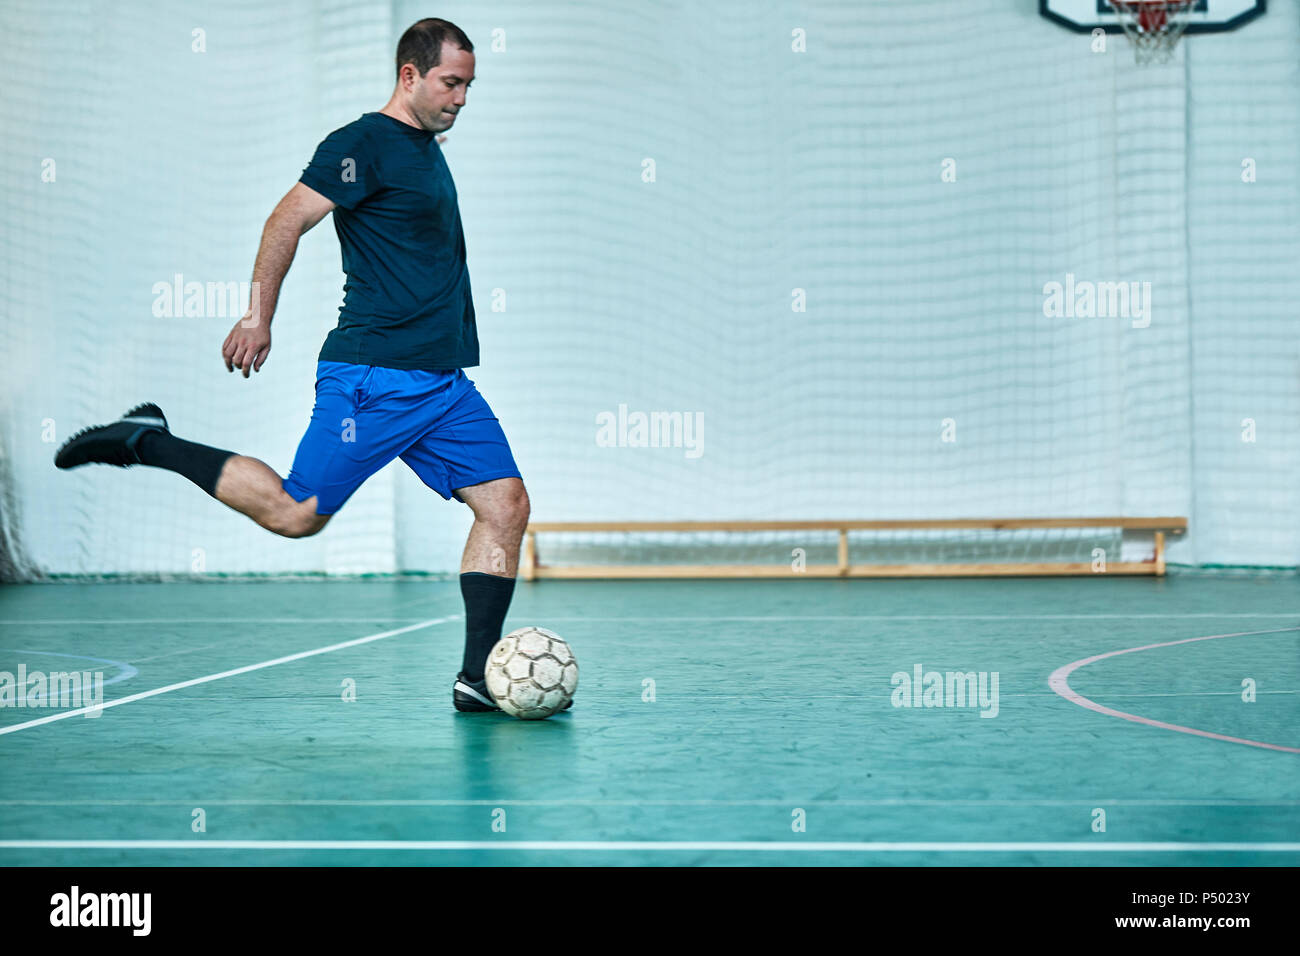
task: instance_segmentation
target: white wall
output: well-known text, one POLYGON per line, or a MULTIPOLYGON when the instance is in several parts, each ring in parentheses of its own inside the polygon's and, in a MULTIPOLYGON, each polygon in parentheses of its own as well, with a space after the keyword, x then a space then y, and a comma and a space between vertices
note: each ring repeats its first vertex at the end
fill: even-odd
MULTIPOLYGON (((535 519, 885 517, 1127 513, 1189 515, 1193 532, 1170 553, 1175 562, 1280 565, 1300 564, 1296 295, 1300 13, 1288 3, 1232 35, 1188 37, 1171 67, 1139 71, 1122 37, 1095 54, 1088 39, 1041 20, 1030 0, 910 0, 906 4, 730 2, 575 5, 443 3, 435 12, 462 25, 478 46, 477 83, 445 149, 460 193, 485 364, 470 372, 504 424, 532 496, 535 519), (1042 286, 1069 273, 1082 280, 1151 282, 1153 310, 1147 329, 1121 318, 1047 318, 1042 286), (620 406, 703 415, 703 455, 690 459, 681 448, 605 448, 596 443, 596 415, 620 406), (1256 159, 1258 182, 1241 183, 1242 158, 1256 159), (807 53, 791 52, 792 29, 806 30, 807 53), (939 441, 943 419, 955 419, 958 441, 939 441), (806 289, 807 312, 791 311, 792 289, 806 289), (944 158, 956 160, 957 182, 940 181, 944 158), (1241 442, 1244 418, 1256 420, 1256 442, 1241 442), (656 182, 642 182, 644 159, 655 160, 656 182)), ((165 472, 54 471, 41 422, 54 419, 58 438, 146 399, 160 400, 180 435, 257 455, 285 474, 311 409, 313 360, 340 300, 337 244, 328 222, 308 236, 284 292, 269 365, 249 383, 227 375, 217 354, 232 319, 153 317, 151 285, 178 272, 200 280, 247 280, 262 222, 327 132, 386 101, 392 48, 403 27, 430 10, 414 3, 215 4, 201 17, 179 4, 138 4, 107 18, 92 3, 13 3, 0 12, 10 83, 0 87, 4 317, 13 368, 2 393, 25 549, 48 572, 188 571, 200 547, 209 571, 456 569, 470 515, 424 488, 399 462, 374 478, 318 538, 278 541, 165 472), (83 63, 80 84, 67 84, 67 54, 83 63), (58 160, 57 182, 40 182, 44 157, 58 160), (207 52, 191 52, 193 28, 206 29, 207 52)))

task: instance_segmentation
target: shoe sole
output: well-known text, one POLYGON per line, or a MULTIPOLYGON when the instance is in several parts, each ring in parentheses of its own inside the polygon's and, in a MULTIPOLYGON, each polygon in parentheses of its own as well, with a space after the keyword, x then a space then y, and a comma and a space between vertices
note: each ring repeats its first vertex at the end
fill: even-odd
POLYGON ((481 712, 500 711, 499 707, 472 688, 463 682, 458 680, 453 687, 453 702, 456 709, 462 712, 481 712))

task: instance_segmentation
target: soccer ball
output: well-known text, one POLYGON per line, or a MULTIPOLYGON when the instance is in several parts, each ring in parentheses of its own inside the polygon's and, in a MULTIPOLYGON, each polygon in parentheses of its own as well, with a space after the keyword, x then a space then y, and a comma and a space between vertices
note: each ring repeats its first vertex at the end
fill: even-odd
POLYGON ((502 710, 510 715, 529 720, 546 718, 559 711, 572 699, 578 684, 578 664, 568 644, 554 632, 535 626, 529 626, 510 632, 495 645, 488 658, 485 674, 488 691, 502 710))

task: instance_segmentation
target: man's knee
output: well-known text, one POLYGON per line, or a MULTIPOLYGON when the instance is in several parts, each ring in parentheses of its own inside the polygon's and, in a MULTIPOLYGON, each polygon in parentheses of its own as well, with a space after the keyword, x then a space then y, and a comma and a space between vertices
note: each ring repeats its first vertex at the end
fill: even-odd
POLYGON ((500 491, 490 496, 471 502, 476 518, 502 530, 521 533, 526 526, 531 512, 530 500, 521 480, 517 479, 506 479, 500 491))
POLYGON ((312 497, 302 502, 293 502, 281 509, 269 530, 288 538, 302 538, 314 535, 323 529, 331 516, 316 514, 316 496, 312 497))
POLYGON ((504 517, 510 527, 522 533, 528 522, 531 510, 530 501, 526 491, 520 481, 518 491, 507 499, 507 503, 504 507, 504 517))
POLYGON ((515 499, 513 511, 513 516, 515 523, 519 525, 521 529, 526 526, 531 513, 531 503, 526 491, 521 483, 517 497, 515 499))

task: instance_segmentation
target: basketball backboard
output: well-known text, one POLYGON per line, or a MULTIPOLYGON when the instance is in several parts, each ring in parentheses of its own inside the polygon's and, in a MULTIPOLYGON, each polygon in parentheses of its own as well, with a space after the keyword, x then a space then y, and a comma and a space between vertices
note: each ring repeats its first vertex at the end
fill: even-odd
MULTIPOLYGON (((1120 18, 1108 0, 1040 0, 1040 10, 1043 16, 1078 32, 1088 32, 1100 28, 1112 33, 1123 32, 1120 18)), ((1186 33, 1218 32, 1233 29, 1265 12, 1267 0, 1195 0, 1187 16, 1186 33)))

